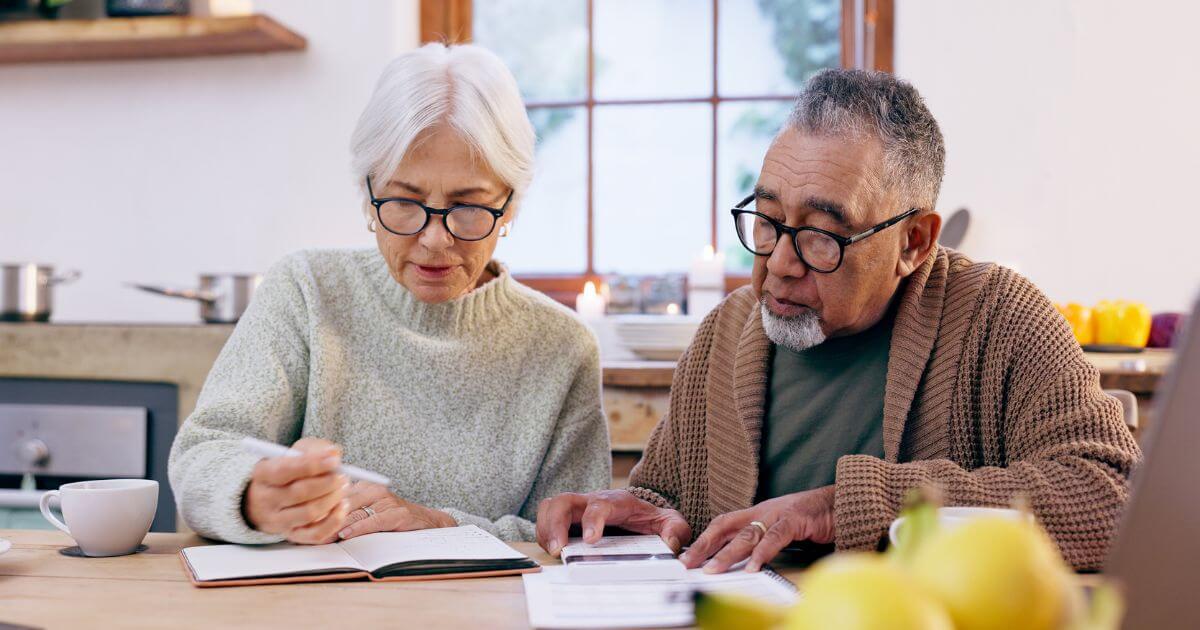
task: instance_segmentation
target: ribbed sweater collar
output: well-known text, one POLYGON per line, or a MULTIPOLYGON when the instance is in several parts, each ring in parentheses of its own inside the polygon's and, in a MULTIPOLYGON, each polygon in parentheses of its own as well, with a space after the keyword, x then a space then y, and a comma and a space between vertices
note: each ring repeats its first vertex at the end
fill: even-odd
POLYGON ((387 263, 381 255, 373 257, 371 273, 373 282, 392 311, 402 322, 405 327, 425 335, 437 337, 454 337, 466 335, 489 326, 509 317, 518 303, 515 284, 508 270, 499 262, 494 260, 488 263, 488 268, 496 277, 459 298, 436 304, 421 301, 410 291, 391 276, 387 263))

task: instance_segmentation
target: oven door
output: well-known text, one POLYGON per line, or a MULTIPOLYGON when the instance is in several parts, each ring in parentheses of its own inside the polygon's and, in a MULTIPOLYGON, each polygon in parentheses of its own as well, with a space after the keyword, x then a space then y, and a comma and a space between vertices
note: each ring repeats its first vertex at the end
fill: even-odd
POLYGON ((175 433, 177 388, 167 384, 74 381, 47 379, 0 379, 0 528, 29 529, 50 529, 38 510, 38 502, 44 492, 69 482, 115 478, 141 478, 159 480, 159 503, 151 531, 175 531, 175 506, 166 475, 166 461, 175 433))

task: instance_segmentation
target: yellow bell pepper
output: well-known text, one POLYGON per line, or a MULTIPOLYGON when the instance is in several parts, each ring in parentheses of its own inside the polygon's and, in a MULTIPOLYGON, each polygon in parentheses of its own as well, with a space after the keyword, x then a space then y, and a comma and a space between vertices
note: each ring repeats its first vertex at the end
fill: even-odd
POLYGON ((1114 301, 1106 301, 1099 302, 1093 309, 1094 341, 1098 344, 1111 344, 1138 347, 1144 347, 1149 339, 1152 315, 1144 303, 1120 300, 1114 301))
POLYGON ((1093 344, 1094 336, 1094 328, 1092 319, 1092 309, 1077 303, 1057 304, 1055 306, 1071 326, 1074 336, 1081 345, 1093 344))

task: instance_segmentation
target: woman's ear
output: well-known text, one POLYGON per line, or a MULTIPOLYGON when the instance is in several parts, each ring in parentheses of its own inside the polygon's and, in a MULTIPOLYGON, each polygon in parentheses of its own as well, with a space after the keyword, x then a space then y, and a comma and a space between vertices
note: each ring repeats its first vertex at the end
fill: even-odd
POLYGON ((907 276, 921 266, 932 251, 940 235, 941 223, 941 217, 935 212, 926 212, 910 219, 907 223, 901 239, 901 250, 897 265, 897 272, 902 278, 907 276))

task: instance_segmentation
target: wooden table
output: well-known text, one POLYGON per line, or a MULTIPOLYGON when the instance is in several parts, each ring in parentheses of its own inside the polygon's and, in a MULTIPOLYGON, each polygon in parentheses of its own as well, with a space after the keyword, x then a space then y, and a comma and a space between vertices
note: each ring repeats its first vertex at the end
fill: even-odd
MULTIPOLYGON (((13 549, 0 555, 0 622, 46 628, 122 627, 127 628, 196 627, 335 627, 345 630, 363 630, 382 627, 434 628, 528 628, 526 606, 520 577, 393 583, 342 582, 200 589, 186 579, 177 553, 181 548, 206 543, 192 534, 149 534, 145 542, 150 549, 140 554, 114 558, 77 558, 60 555, 57 550, 74 542, 57 531, 0 530, 0 537, 13 542, 13 549)), ((559 564, 532 543, 516 543, 512 545, 542 564, 559 564)), ((780 571, 794 581, 802 570, 794 568, 780 571)))

